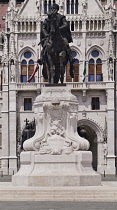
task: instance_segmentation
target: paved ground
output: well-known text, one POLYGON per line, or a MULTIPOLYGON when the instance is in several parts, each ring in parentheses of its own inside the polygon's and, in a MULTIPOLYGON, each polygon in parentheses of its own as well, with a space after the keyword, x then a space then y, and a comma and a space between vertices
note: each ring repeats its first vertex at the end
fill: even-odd
POLYGON ((100 202, 102 203, 96 202, 0 202, 0 210, 117 210, 117 203, 110 203, 100 202))
MULTIPOLYGON (((117 177, 111 176, 107 176, 102 178, 103 182, 102 181, 102 186, 95 187, 79 187, 80 193, 81 195, 81 190, 88 191, 88 195, 90 195, 91 191, 92 188, 94 194, 96 190, 97 192, 102 192, 102 195, 108 192, 111 192, 111 196, 112 196, 112 191, 115 195, 113 200, 110 199, 110 203, 109 200, 110 197, 106 197, 106 201, 99 200, 97 201, 94 199, 86 202, 86 200, 84 201, 77 200, 73 202, 74 201, 35 201, 32 199, 33 200, 32 202, 30 197, 29 199, 29 196, 27 201, 11 201, 11 199, 7 201, 6 196, 4 201, 3 199, 3 202, 1 198, 0 205, 0 210, 117 210, 117 177)), ((17 189, 14 187, 12 185, 10 181, 11 181, 11 177, 3 176, 5 177, 0 177, 0 199, 4 192, 9 192, 8 194, 10 195, 12 191, 15 191, 16 194, 18 189, 20 190, 22 189, 21 193, 22 193, 23 198, 25 199, 23 195, 23 190, 27 189, 30 193, 33 189, 35 192, 35 187, 25 187, 24 189, 21 187, 17 187, 17 189)))

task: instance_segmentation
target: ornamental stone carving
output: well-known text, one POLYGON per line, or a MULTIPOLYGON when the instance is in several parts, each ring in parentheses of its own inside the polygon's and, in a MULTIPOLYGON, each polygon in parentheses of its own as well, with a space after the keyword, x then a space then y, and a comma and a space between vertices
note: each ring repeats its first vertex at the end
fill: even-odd
POLYGON ((100 46, 103 46, 104 45, 104 41, 102 39, 100 42, 100 46))
POLYGON ((85 16, 87 13, 87 0, 83 0, 82 5, 82 14, 85 16))
POLYGON ((88 46, 91 46, 92 45, 92 41, 90 39, 88 42, 88 46))
POLYGON ((35 136, 34 136, 26 141, 25 141, 23 146, 25 151, 39 151, 39 155, 46 154, 57 155, 66 154, 70 154, 74 151, 81 150, 88 150, 89 146, 89 142, 87 140, 80 137, 77 132, 78 109, 78 102, 76 96, 72 95, 70 89, 61 87, 53 87, 49 86, 51 87, 44 87, 41 94, 36 99, 34 103, 35 116, 36 126, 36 131, 35 136))

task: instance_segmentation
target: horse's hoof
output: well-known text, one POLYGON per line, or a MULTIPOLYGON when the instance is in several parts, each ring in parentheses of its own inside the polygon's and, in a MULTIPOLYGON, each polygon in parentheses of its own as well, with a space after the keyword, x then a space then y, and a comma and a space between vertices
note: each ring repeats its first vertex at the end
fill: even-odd
POLYGON ((39 63, 39 65, 42 65, 43 63, 41 59, 39 59, 38 58, 37 63, 39 63))

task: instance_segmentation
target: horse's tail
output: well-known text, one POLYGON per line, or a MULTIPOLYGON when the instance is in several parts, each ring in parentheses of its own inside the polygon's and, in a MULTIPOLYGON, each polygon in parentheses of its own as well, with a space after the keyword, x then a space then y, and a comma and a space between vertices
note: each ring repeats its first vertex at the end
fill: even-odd
POLYGON ((74 78, 74 67, 73 62, 70 62, 70 71, 69 69, 70 73, 69 71, 71 78, 74 78))

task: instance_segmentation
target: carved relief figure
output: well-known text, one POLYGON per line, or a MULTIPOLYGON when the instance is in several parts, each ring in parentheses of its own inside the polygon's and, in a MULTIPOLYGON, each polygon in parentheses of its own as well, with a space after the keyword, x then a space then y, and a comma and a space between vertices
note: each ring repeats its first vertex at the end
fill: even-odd
POLYGON ((40 13, 40 1, 38 0, 36 0, 36 4, 37 8, 39 11, 40 13))
POLYGON ((82 3, 82 11, 83 15, 86 15, 87 9, 87 4, 86 0, 84 0, 82 3))
POLYGON ((15 69, 14 60, 11 60, 11 67, 10 72, 11 74, 10 73, 11 82, 15 82, 15 69))
POLYGON ((108 66, 109 70, 108 75, 109 76, 109 80, 112 81, 113 81, 113 76, 114 70, 114 66, 112 58, 110 58, 109 61, 109 68, 108 66))
POLYGON ((108 147, 106 142, 105 141, 103 145, 103 149, 104 161, 104 165, 108 164, 107 163, 107 159, 108 151, 108 147))

